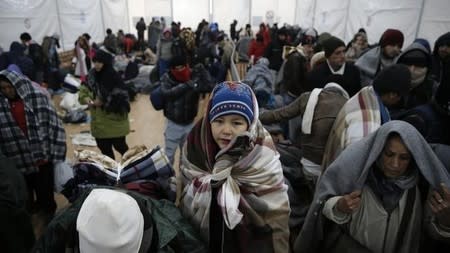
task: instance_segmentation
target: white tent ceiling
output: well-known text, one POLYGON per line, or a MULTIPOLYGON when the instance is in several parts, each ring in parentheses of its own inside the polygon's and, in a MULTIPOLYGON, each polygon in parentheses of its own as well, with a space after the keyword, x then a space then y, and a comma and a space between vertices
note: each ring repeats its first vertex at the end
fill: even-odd
POLYGON ((29 32, 36 41, 41 42, 44 36, 58 33, 62 38, 63 50, 73 49, 73 43, 79 35, 86 32, 90 34, 94 41, 102 41, 107 27, 115 31, 122 29, 126 32, 135 33, 135 24, 140 17, 144 17, 147 24, 154 17, 164 16, 169 24, 173 20, 181 22, 183 26, 189 26, 195 29, 202 18, 219 23, 220 28, 228 32, 229 26, 233 19, 238 20, 238 27, 251 23, 255 30, 260 22, 297 24, 303 27, 314 27, 320 32, 329 32, 347 41, 351 40, 354 34, 360 27, 364 27, 368 33, 370 43, 376 42, 384 30, 388 28, 400 29, 405 35, 405 45, 409 44, 417 37, 427 38, 432 44, 440 34, 450 31, 449 0, 373 0, 369 1, 357 0, 238 0, 0 0, 0 46, 7 50, 11 42, 19 39, 20 32, 29 32))

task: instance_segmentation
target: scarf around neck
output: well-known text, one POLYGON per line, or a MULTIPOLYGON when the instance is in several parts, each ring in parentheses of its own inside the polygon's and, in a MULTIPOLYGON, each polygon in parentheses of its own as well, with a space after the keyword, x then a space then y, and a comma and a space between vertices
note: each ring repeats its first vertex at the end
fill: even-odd
MULTIPOLYGON (((216 198, 226 226, 230 229, 234 229, 246 216, 255 226, 262 226, 266 225, 265 219, 271 212, 282 211, 289 207, 286 194, 287 187, 284 183, 284 179, 278 153, 270 135, 264 128, 256 116, 247 131, 236 137, 224 148, 220 149, 213 139, 211 131, 211 126, 207 116, 206 116, 196 124, 188 136, 183 148, 180 168, 184 187, 181 200, 181 209, 184 215, 192 221, 195 227, 199 229, 203 238, 209 241, 210 214, 212 195, 212 187, 218 187, 218 192, 216 198), (275 204, 273 198, 280 199, 284 195, 286 200, 281 207, 275 204), (258 200, 246 199, 250 195, 258 200), (264 209, 263 216, 260 209, 264 209), (252 205, 259 203, 256 207, 252 205)), ((254 111, 258 113, 256 98, 253 93, 254 111)), ((209 112, 211 105, 210 100, 206 111, 209 112)))
POLYGON ((376 162, 376 163, 370 171, 367 179, 368 185, 379 199, 381 200, 383 206, 388 213, 390 213, 397 207, 402 196, 405 190, 407 190, 413 187, 417 184, 418 173, 417 169, 416 169, 411 166, 405 174, 397 178, 387 178, 380 169, 381 165, 381 157, 376 162))
POLYGON ((171 68, 170 71, 176 81, 183 83, 187 82, 187 81, 191 80, 191 69, 187 66, 186 66, 179 70, 178 70, 174 68, 171 68))

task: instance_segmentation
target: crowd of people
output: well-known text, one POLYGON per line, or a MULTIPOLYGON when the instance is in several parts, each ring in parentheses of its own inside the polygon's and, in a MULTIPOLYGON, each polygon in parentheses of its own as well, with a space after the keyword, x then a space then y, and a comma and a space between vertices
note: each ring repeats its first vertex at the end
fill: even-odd
POLYGON ((164 19, 155 18, 147 25, 142 17, 136 25, 137 36, 107 29, 103 43, 91 43, 89 34, 80 35, 75 42, 73 64, 68 70, 80 79, 79 103, 89 105, 91 132, 101 153, 114 159, 114 149, 123 156, 129 149, 126 138, 130 130, 130 96, 124 76, 114 66, 115 57, 144 55, 142 62, 155 65, 149 77, 158 89, 166 122, 164 133, 165 150, 169 163, 174 165, 176 150, 180 150, 178 203, 154 199, 120 187, 95 186, 77 197, 70 207, 55 215, 56 205, 53 194, 55 165, 66 159, 66 140, 64 127, 45 88, 61 86, 61 63, 58 57, 59 36, 46 36, 40 46, 25 32, 20 37, 21 42, 11 42, 10 51, 0 54, 0 175, 5 176, 0 185, 0 208, 2 224, 0 240, 8 252, 61 252, 68 248, 86 252, 392 252, 447 252, 450 245, 450 56, 450 31, 433 41, 417 38, 409 45, 405 45, 402 31, 390 28, 385 30, 376 44, 370 45, 365 30, 361 28, 347 44, 330 31, 319 34, 314 28, 303 29, 298 26, 261 24, 255 34, 249 24, 239 29, 236 19, 230 26, 229 35, 216 24, 202 20, 195 31, 175 22, 167 26, 164 19), (43 235, 35 242, 29 215, 39 213, 48 225, 43 235), (242 81, 225 80, 232 62, 246 64, 247 70, 242 81), (197 122, 199 98, 209 92, 205 113, 197 122))

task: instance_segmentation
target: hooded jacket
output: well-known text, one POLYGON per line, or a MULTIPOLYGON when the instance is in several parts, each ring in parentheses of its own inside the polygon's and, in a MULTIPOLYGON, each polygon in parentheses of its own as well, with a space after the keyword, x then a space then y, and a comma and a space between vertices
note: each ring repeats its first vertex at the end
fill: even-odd
MULTIPOLYGON (((398 133, 411 154, 412 159, 425 182, 430 188, 437 189, 441 183, 449 187, 450 185, 450 174, 439 160, 431 148, 416 129, 407 123, 400 121, 392 121, 383 125, 376 131, 362 140, 351 145, 344 150, 341 154, 327 169, 322 175, 317 185, 312 204, 308 212, 305 223, 299 236, 297 237, 294 248, 294 252, 319 252, 318 249, 325 239, 324 222, 325 222, 322 210, 326 201, 333 196, 341 196, 349 193, 355 190, 362 189, 366 185, 369 172, 381 153, 388 137, 392 133, 398 133)), ((420 233, 423 231, 413 231, 415 239, 420 240, 420 233)), ((421 207, 425 206, 424 202, 421 207)))
POLYGON ((415 85, 411 85, 412 89, 410 90, 408 94, 405 98, 404 105, 405 109, 410 109, 416 106, 422 105, 427 103, 431 101, 434 82, 430 78, 431 68, 432 66, 431 61, 431 56, 427 49, 421 44, 416 42, 412 44, 401 53, 394 61, 394 63, 401 63, 407 55, 415 51, 419 51, 425 54, 427 63, 427 72, 424 80, 419 84, 415 85))
POLYGON ((26 174, 32 173, 37 171, 36 162, 41 161, 57 162, 65 160, 66 150, 66 142, 65 131, 61 122, 49 98, 41 91, 33 86, 31 81, 14 72, 7 70, 3 70, 0 74, 6 77, 14 87, 20 99, 24 102, 28 136, 25 135, 16 123, 11 113, 9 100, 0 93, 0 152, 14 161, 20 171, 26 174))

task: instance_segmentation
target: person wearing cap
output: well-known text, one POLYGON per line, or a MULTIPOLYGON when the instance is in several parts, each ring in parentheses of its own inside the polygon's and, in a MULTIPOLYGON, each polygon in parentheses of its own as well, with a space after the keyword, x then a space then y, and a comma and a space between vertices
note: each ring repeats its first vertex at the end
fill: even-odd
POLYGON ((66 150, 66 138, 63 126, 50 99, 44 93, 34 86, 29 79, 14 71, 2 70, 0 74, 0 150, 5 156, 14 161, 19 171, 24 175, 28 190, 28 200, 27 207, 28 211, 39 212, 47 223, 57 209, 53 191, 53 172, 55 164, 65 160, 66 150))
POLYGON ((274 71, 278 72, 280 69, 283 62, 282 56, 283 48, 284 46, 289 45, 288 41, 287 40, 288 33, 287 28, 283 27, 277 30, 277 35, 276 39, 271 41, 268 45, 265 51, 264 57, 268 59, 270 64, 269 63, 269 68, 274 71))
POLYGON ((157 44, 161 33, 163 28, 159 19, 154 19, 151 23, 148 28, 148 44, 150 48, 153 52, 156 52, 157 44))
POLYGON ((383 69, 395 63, 394 60, 400 53, 403 46, 404 39, 404 35, 400 30, 392 29, 387 29, 382 35, 379 42, 379 45, 369 50, 356 60, 355 65, 360 69, 361 73, 361 84, 363 87, 366 86, 371 85, 376 75, 383 69))
POLYGON ((443 96, 442 100, 445 100, 446 94, 450 94, 450 32, 447 32, 439 37, 436 41, 434 46, 433 55, 433 62, 432 77, 440 86, 444 86, 442 91, 445 93, 437 93, 436 95, 439 100, 440 98, 438 97, 443 96))
POLYGON ((430 77, 432 66, 432 61, 430 51, 422 44, 418 42, 414 42, 408 47, 395 59, 395 63, 399 64, 403 64, 407 66, 411 73, 411 86, 409 91, 402 106, 402 109, 410 109, 417 106, 429 103, 431 101, 433 89, 435 88, 435 82, 430 77))
POLYGON ((172 51, 172 45, 173 41, 171 29, 169 28, 165 28, 162 33, 158 42, 156 46, 157 50, 156 53, 158 61, 159 75, 161 77, 165 74, 169 67, 170 61, 173 56, 172 51))
POLYGON ((193 76, 192 70, 186 61, 186 57, 176 56, 171 59, 170 64, 169 71, 164 74, 161 78, 161 92, 165 102, 164 105, 163 111, 166 118, 166 124, 164 133, 165 141, 165 152, 171 163, 173 165, 175 153, 179 145, 181 147, 187 135, 194 125, 194 120, 198 111, 199 89, 197 81, 201 78, 198 76, 193 76))
POLYGON ((351 97, 354 95, 361 89, 360 80, 360 74, 358 69, 351 63, 346 63, 345 52, 345 43, 339 38, 333 36, 322 42, 322 47, 323 47, 326 60, 326 63, 319 65, 309 72, 307 77, 308 89, 309 91, 315 88, 323 88, 327 83, 327 79, 332 75, 342 75, 344 80, 342 88, 343 87, 351 97))
POLYGON ((171 202, 164 200, 156 200, 136 192, 118 188, 102 187, 103 188, 85 189, 70 206, 60 212, 58 216, 54 218, 42 235, 35 244, 32 252, 61 252, 100 253, 134 253, 173 252, 184 252, 207 253, 206 246, 201 240, 197 232, 181 214, 177 207, 171 202))
POLYGON ((181 172, 183 193, 180 202, 180 207, 183 213, 200 232, 201 236, 209 246, 210 252, 254 252, 262 250, 266 252, 289 252, 289 228, 288 224, 290 208, 279 155, 269 134, 258 120, 258 105, 255 95, 249 86, 240 82, 223 82, 215 86, 210 98, 205 115, 195 126, 189 134, 183 147, 181 172))
POLYGON ((122 155, 128 150, 128 146, 126 142, 126 137, 130 130, 130 126, 128 118, 128 114, 130 110, 129 97, 124 84, 120 76, 113 68, 112 55, 100 49, 94 57, 94 67, 89 73, 87 83, 80 87, 79 96, 79 103, 89 105, 92 120, 90 124, 92 136, 95 137, 98 147, 102 153, 114 159, 114 152, 112 147, 122 155))
POLYGON ((405 95, 409 93, 411 82, 411 74, 409 70, 405 65, 399 64, 394 64, 382 70, 375 79, 372 86, 365 87, 347 101, 340 111, 330 132, 325 149, 322 165, 322 171, 326 170, 329 165, 334 161, 343 150, 351 144, 358 141, 364 137, 375 131, 382 125, 391 120, 389 112, 389 108, 397 105, 405 95))

